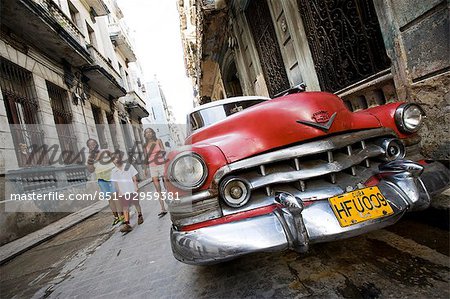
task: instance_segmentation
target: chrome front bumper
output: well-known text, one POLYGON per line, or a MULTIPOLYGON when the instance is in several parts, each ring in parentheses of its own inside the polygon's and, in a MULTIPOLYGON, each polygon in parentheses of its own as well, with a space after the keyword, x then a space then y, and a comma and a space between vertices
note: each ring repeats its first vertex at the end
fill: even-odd
POLYGON ((389 216, 364 222, 347 227, 341 227, 327 200, 319 200, 305 207, 298 197, 295 203, 289 201, 293 196, 287 193, 279 194, 274 202, 277 206, 271 213, 242 220, 202 228, 190 231, 179 231, 172 228, 171 233, 171 240, 172 250, 175 258, 185 263, 198 265, 222 262, 250 253, 259 252, 271 252, 291 249, 301 252, 306 252, 310 243, 317 243, 338 240, 362 234, 388 226, 399 220, 407 211, 427 208, 430 203, 430 196, 448 187, 450 180, 449 170, 441 164, 436 162, 426 166, 424 172, 421 165, 408 161, 396 161, 380 167, 380 180, 377 187, 389 201, 394 213, 389 216), (280 200, 280 196, 286 198, 289 200, 280 200))

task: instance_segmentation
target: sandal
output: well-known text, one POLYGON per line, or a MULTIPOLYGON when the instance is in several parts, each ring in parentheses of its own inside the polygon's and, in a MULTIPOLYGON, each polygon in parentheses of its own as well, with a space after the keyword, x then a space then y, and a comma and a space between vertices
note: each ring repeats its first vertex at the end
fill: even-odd
POLYGON ((112 225, 113 226, 114 226, 120 222, 120 221, 119 217, 115 217, 113 222, 112 225))
POLYGON ((167 214, 167 211, 162 211, 158 214, 159 218, 161 218, 167 214))
POLYGON ((120 232, 127 233, 131 231, 132 231, 132 227, 127 223, 124 223, 120 229, 120 232))

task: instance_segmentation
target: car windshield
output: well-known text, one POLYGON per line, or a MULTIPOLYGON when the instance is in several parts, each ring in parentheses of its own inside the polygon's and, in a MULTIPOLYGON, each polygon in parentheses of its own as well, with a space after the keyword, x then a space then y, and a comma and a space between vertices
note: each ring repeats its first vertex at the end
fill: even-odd
POLYGON ((248 100, 238 101, 221 105, 214 106, 192 112, 188 117, 188 133, 192 133, 194 131, 199 129, 213 124, 226 118, 227 117, 243 110, 259 103, 266 101, 265 99, 257 99, 253 100, 248 100))

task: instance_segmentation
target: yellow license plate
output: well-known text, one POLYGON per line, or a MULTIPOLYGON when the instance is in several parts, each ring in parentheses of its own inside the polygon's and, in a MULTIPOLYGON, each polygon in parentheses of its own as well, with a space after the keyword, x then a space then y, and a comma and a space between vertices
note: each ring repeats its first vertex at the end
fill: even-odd
POLYGON ((352 225, 369 220, 384 217, 393 214, 393 211, 390 205, 377 186, 374 186, 354 191, 337 196, 329 198, 329 202, 341 226, 344 227, 352 225))

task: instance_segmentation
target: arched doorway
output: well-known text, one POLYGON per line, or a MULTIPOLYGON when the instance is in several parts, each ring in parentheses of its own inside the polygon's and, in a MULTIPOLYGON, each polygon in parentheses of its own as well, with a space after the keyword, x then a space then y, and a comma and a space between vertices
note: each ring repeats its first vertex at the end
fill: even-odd
POLYGON ((234 59, 230 64, 228 68, 224 78, 224 85, 227 97, 242 96, 243 94, 235 62, 234 63, 234 59))
POLYGON ((236 65, 232 51, 228 50, 224 57, 222 67, 222 76, 226 97, 242 96, 243 92, 236 65))

